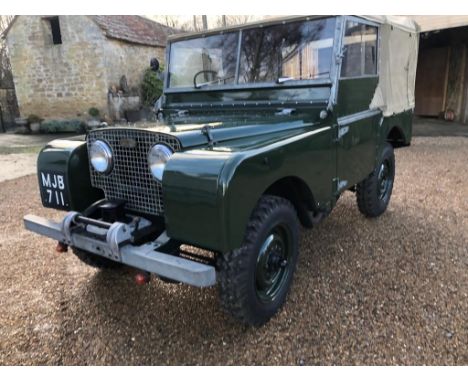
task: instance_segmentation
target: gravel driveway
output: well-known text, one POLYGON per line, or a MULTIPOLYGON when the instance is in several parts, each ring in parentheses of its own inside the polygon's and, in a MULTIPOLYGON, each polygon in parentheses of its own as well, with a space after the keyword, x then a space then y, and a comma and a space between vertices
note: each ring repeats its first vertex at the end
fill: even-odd
POLYGON ((53 242, 25 231, 20 218, 30 212, 50 216, 60 216, 55 211, 41 209, 35 176, 29 176, 0 183, 0 265, 0 364, 319 364, 468 364, 468 138, 415 138, 411 147, 397 151, 397 177, 393 196, 388 212, 377 220, 367 220, 358 213, 353 193, 345 194, 329 218, 313 231, 303 231, 300 258, 294 284, 285 308, 265 327, 258 329, 244 328, 228 318, 218 309, 216 288, 202 290, 186 286, 165 284, 156 280, 143 287, 136 286, 132 280, 133 271, 99 272, 82 265, 72 254, 55 254, 53 242))
POLYGON ((0 182, 17 178, 36 173, 37 156, 42 147, 52 140, 57 139, 64 139, 77 134, 34 134, 28 135, 9 133, 2 133, 0 136, 0 182))

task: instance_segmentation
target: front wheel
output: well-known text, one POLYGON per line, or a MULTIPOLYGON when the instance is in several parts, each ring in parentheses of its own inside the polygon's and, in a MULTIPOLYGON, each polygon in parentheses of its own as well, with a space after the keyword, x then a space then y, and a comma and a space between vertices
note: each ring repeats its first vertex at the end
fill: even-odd
POLYGON ((265 324, 283 305, 290 287, 298 256, 299 226, 296 210, 288 200, 279 197, 266 195, 261 198, 250 219, 242 247, 219 257, 219 288, 221 304, 225 311, 243 323, 250 325, 259 326, 265 324))
POLYGON ((395 160, 393 147, 388 142, 383 150, 379 163, 372 173, 364 180, 356 185, 356 189, 357 201, 358 207, 361 213, 368 217, 377 217, 384 213, 388 206, 392 193, 395 175, 395 160))

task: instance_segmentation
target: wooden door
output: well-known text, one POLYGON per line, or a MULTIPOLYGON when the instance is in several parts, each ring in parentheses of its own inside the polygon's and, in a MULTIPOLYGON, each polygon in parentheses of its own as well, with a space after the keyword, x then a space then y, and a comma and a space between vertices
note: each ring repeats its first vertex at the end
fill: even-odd
POLYGON ((445 103, 447 84, 448 71, 449 51, 449 47, 440 47, 436 48, 431 48, 420 51, 418 61, 415 92, 415 114, 422 116, 437 116, 445 111, 445 103))

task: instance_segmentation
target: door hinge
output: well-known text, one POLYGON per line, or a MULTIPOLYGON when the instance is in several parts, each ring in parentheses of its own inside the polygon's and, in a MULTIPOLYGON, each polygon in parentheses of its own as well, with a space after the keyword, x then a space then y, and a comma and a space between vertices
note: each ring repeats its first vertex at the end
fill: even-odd
POLYGON ((345 127, 340 127, 338 128, 338 132, 336 142, 339 142, 349 131, 349 126, 343 126, 345 127))

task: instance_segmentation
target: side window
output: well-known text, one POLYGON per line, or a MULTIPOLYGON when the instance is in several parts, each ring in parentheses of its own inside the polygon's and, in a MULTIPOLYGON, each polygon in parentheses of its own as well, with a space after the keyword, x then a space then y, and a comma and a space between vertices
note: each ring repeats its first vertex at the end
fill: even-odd
POLYGON ((347 21, 346 26, 343 44, 344 55, 341 70, 341 77, 356 77, 361 75, 362 57, 362 24, 354 21, 347 21))
POLYGON ((377 28, 373 26, 364 25, 363 33, 364 69, 364 75, 377 75, 377 28))
POLYGON ((341 70, 341 78, 353 77, 357 77, 365 75, 377 75, 377 27, 367 25, 351 20, 347 20, 343 44, 344 53, 341 70))

